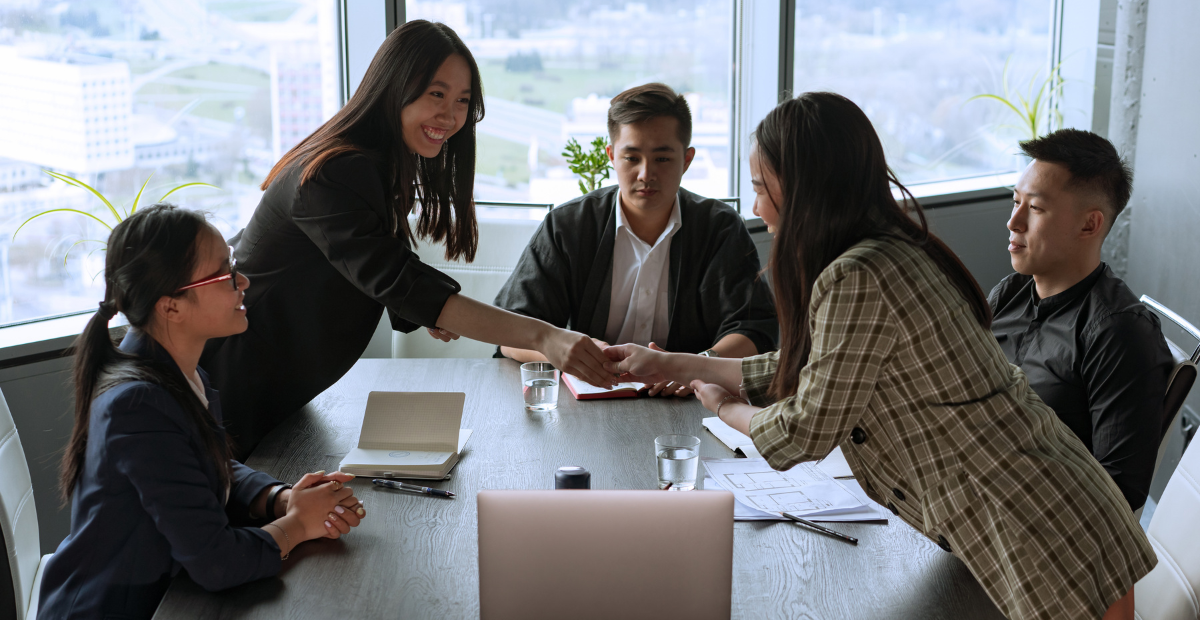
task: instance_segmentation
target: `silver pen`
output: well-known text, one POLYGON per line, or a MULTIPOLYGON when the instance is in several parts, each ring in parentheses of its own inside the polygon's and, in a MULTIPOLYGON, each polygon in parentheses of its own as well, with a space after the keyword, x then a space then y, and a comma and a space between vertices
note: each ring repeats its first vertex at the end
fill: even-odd
POLYGON ((372 482, 377 486, 425 494, 434 496, 452 498, 456 496, 453 492, 410 484, 398 481, 382 479, 373 479, 372 482))

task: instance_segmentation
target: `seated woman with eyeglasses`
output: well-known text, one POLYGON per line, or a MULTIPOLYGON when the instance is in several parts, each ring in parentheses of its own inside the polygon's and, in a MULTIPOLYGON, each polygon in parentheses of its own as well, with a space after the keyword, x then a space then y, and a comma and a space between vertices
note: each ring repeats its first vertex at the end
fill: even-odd
POLYGON ((206 590, 219 590, 276 574, 295 545, 319 537, 337 538, 357 525, 366 512, 345 484, 353 475, 308 473, 292 487, 230 459, 218 395, 197 363, 207 339, 240 333, 248 327, 242 300, 250 281, 238 273, 222 236, 197 213, 161 203, 135 213, 112 230, 107 247, 105 300, 75 343, 74 382, 76 407, 74 428, 62 461, 62 493, 72 501, 72 530, 49 561, 42 579, 39 618, 150 618, 172 579, 181 569, 206 590), (107 325, 118 311, 126 316, 131 328, 118 348, 113 346, 107 325), (233 527, 230 520, 261 523, 261 527, 233 527))

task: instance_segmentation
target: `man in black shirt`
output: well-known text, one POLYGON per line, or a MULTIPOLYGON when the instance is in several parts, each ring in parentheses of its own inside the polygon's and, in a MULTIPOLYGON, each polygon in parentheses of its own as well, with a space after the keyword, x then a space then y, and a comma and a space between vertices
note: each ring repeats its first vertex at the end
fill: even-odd
POLYGON ((1032 160, 1015 186, 1013 212, 1009 221, 1011 262, 1015 271, 992 290, 988 298, 995 316, 991 328, 1008 359, 1024 371, 1034 391, 1048 404, 1108 471, 1133 510, 1142 507, 1148 494, 1159 444, 1166 429, 1162 403, 1173 362, 1156 318, 1101 259, 1101 247, 1113 221, 1130 200, 1132 175, 1108 140, 1089 132, 1066 128, 1020 145, 1032 160))

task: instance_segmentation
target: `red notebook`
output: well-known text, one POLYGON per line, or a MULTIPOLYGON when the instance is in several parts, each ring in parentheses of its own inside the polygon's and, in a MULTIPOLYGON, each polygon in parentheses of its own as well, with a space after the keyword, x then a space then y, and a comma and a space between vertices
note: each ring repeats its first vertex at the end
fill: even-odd
POLYGON ((637 397, 646 395, 649 386, 646 384, 633 382, 621 383, 610 389, 597 388, 578 378, 566 373, 561 374, 563 381, 576 400, 584 400, 637 397))

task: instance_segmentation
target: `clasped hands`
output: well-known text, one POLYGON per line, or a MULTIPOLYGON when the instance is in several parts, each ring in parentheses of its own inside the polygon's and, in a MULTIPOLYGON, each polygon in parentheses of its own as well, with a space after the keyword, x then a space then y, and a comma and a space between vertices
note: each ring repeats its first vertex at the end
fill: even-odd
POLYGON ((276 521, 288 520, 296 522, 296 526, 285 528, 290 537, 298 531, 303 533, 303 540, 290 540, 293 546, 307 540, 318 538, 336 539, 358 525, 366 515, 365 509, 350 487, 346 485, 355 475, 339 472, 327 473, 321 471, 305 474, 292 488, 281 491, 276 498, 275 514, 283 516, 276 521))

